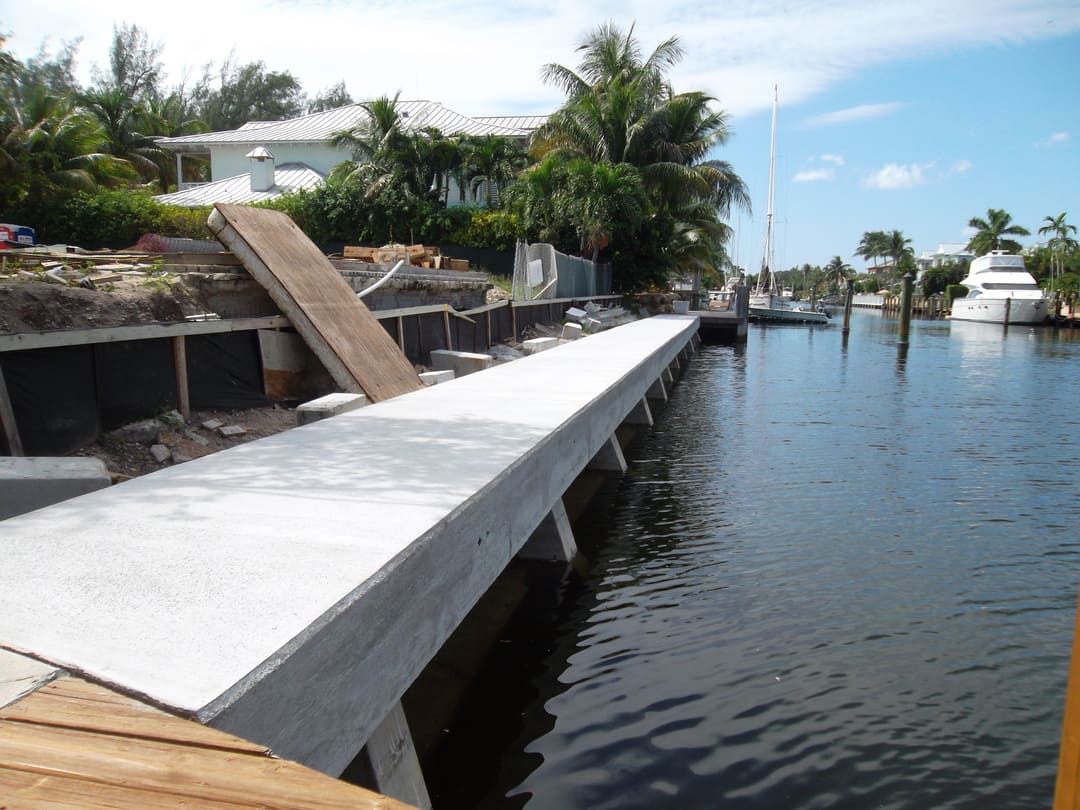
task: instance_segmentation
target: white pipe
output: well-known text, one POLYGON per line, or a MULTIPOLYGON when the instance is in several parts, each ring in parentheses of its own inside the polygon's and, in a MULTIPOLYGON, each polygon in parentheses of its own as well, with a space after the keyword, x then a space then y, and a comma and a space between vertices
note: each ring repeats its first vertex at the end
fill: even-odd
POLYGON ((536 300, 540 298, 547 290, 557 283, 558 277, 556 276, 535 295, 533 296, 532 300, 536 300))
POLYGON ((357 298, 362 298, 374 291, 387 282, 406 261, 400 259, 386 275, 369 287, 355 294, 357 298))

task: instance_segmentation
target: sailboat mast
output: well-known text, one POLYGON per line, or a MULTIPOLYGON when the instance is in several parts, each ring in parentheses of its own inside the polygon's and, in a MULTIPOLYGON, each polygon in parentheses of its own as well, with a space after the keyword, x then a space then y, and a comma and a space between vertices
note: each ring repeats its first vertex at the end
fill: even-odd
POLYGON ((765 244, 763 252, 763 261, 770 276, 770 288, 775 290, 778 286, 775 279, 775 263, 773 237, 774 204, 775 184, 775 162, 776 128, 778 97, 778 87, 774 84, 774 100, 772 112, 768 190, 765 244))

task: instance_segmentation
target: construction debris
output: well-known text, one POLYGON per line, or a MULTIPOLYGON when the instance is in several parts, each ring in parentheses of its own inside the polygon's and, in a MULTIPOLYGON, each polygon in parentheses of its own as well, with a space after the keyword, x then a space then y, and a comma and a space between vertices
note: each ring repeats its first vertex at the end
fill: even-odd
POLYGON ((343 257, 373 263, 394 264, 401 260, 410 266, 434 269, 462 270, 466 271, 470 269, 468 260, 443 256, 438 247, 419 244, 413 245, 390 244, 380 247, 358 246, 344 246, 343 257))
POLYGON ((607 308, 593 302, 587 302, 583 308, 572 307, 566 311, 567 321, 580 325, 585 333, 591 333, 601 331, 637 320, 637 316, 622 307, 607 308))

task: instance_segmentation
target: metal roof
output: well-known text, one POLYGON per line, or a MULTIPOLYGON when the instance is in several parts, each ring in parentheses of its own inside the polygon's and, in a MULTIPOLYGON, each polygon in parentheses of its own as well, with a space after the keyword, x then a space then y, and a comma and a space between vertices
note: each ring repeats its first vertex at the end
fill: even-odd
MULTIPOLYGON (((157 139, 157 145, 177 151, 184 151, 224 144, 257 145, 277 143, 328 142, 338 133, 355 127, 366 122, 369 116, 360 104, 348 106, 278 122, 251 122, 233 130, 157 139)), ((405 122, 405 131, 413 131, 426 127, 436 127, 445 134, 500 135, 511 137, 527 137, 534 128, 545 120, 544 116, 489 117, 473 118, 456 113, 436 101, 398 101, 397 108, 405 122)))
POLYGON ((519 130, 524 130, 530 133, 546 123, 549 116, 545 115, 521 115, 517 116, 484 116, 475 118, 476 121, 495 125, 507 128, 519 130))
POLYGON ((252 191, 249 172, 171 193, 154 196, 161 203, 192 208, 211 205, 215 203, 251 203, 272 199, 287 193, 303 189, 312 189, 322 184, 325 178, 322 174, 303 163, 285 163, 275 168, 275 184, 271 190, 258 192, 252 191))

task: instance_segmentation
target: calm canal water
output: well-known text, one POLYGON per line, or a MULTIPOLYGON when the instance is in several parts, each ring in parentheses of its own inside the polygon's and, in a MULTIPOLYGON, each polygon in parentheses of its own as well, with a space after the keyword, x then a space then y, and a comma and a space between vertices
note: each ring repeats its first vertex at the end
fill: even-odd
POLYGON ((1050 806, 1080 566, 1080 333, 942 322, 914 321, 907 361, 896 359, 896 321, 856 312, 845 349, 838 319, 829 328, 752 327, 746 348, 705 347, 693 360, 652 430, 629 454, 631 469, 575 527, 590 564, 587 573, 534 589, 476 684, 466 716, 452 727, 429 777, 437 807, 540 808, 1026 808, 1050 806))

